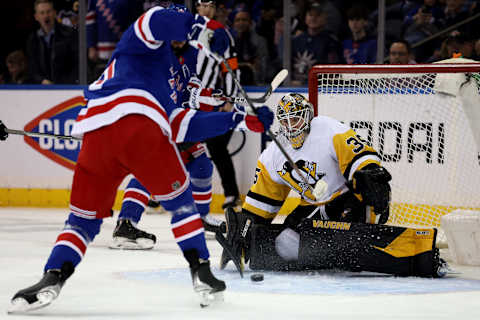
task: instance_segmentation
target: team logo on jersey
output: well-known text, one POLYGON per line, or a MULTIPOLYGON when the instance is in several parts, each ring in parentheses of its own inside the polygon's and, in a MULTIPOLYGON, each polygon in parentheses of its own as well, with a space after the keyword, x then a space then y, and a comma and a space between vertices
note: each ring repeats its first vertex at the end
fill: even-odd
MULTIPOLYGON (((83 96, 77 96, 61 103, 53 107, 40 115, 25 125, 24 130, 39 133, 48 133, 60 135, 70 135, 71 130, 77 116, 81 108, 85 106, 86 102, 83 96)), ((53 161, 69 169, 74 170, 75 165, 81 145, 81 141, 75 140, 61 140, 47 137, 45 138, 29 137, 25 136, 24 139, 27 144, 37 151, 53 161)))
POLYGON ((313 188, 318 180, 322 179, 326 174, 323 172, 317 172, 317 165, 315 162, 311 162, 303 160, 299 160, 295 163, 302 173, 306 180, 306 182, 297 174, 290 163, 286 161, 283 165, 282 170, 277 171, 278 175, 295 190, 303 197, 313 201, 317 201, 316 200, 312 193, 313 188))

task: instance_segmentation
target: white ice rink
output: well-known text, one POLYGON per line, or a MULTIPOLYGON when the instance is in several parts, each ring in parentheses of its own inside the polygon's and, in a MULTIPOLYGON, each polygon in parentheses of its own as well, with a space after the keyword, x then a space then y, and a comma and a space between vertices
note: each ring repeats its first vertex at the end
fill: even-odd
MULTIPOLYGON (((0 208, 0 319, 7 319, 78 319, 219 319, 223 320, 246 319, 346 319, 350 320, 397 319, 480 319, 480 267, 465 267, 452 265, 461 274, 442 279, 398 278, 387 276, 375 276, 365 273, 338 273, 326 272, 307 275, 298 273, 285 274, 275 273, 265 273, 265 280, 260 283, 251 283, 248 271, 245 278, 241 279, 231 263, 224 272, 217 269, 221 250, 215 240, 208 240, 214 274, 228 283, 223 304, 201 309, 193 292, 186 263, 172 237, 167 215, 145 215, 139 226, 145 230, 156 234, 158 241, 153 251, 118 251, 107 248, 115 224, 115 219, 105 219, 101 232, 87 250, 87 254, 73 275, 67 282, 60 295, 49 307, 33 312, 27 316, 7 315, 6 311, 11 297, 18 290, 31 285, 39 280, 47 257, 68 213, 66 209, 0 208)), ((443 256, 448 258, 448 252, 442 252, 443 256)))

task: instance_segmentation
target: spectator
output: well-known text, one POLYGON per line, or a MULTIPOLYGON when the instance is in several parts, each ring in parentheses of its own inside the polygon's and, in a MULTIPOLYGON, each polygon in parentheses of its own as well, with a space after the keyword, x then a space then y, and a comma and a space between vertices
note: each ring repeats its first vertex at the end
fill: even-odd
POLYGON ((410 45, 407 41, 403 40, 398 40, 394 42, 390 45, 389 52, 389 63, 392 64, 416 64, 415 60, 411 57, 411 50, 410 45))
POLYGON ((29 36, 26 44, 29 69, 30 75, 35 83, 48 84, 71 84, 78 83, 78 37, 77 33, 74 29, 56 22, 56 13, 51 0, 36 0, 34 4, 34 18, 40 24, 40 28, 29 36))
POLYGON ((135 0, 116 0, 112 1, 100 0, 90 0, 88 4, 88 11, 86 17, 88 58, 91 64, 93 74, 91 76, 92 80, 98 78, 105 68, 106 65, 116 47, 116 45, 124 31, 141 15, 143 9, 141 3, 135 0))
MULTIPOLYGON (((445 25, 445 19, 444 12, 436 2, 436 0, 424 0, 422 5, 418 5, 408 13, 404 21, 403 27, 405 31, 404 34, 404 38, 412 45, 440 31, 445 25)), ((415 49, 413 53, 418 61, 425 61, 433 52, 432 48, 437 47, 441 44, 438 40, 434 40, 415 49)))
POLYGON ((63 24, 73 28, 77 29, 78 21, 79 6, 79 2, 75 0, 72 4, 71 8, 65 9, 60 10, 60 11, 58 15, 58 21, 63 24))
POLYGON ((267 70, 268 58, 269 54, 266 40, 257 34, 253 28, 250 13, 246 11, 238 11, 234 16, 233 25, 234 37, 238 55, 239 68, 241 72, 241 83, 245 85, 260 85, 265 83, 265 78, 267 70))
POLYGON ((216 9, 215 17, 215 20, 219 22, 226 27, 228 27, 230 26, 229 22, 228 17, 230 13, 230 9, 229 9, 223 4, 219 4, 216 9))
POLYGON ((277 51, 276 45, 274 40, 275 36, 276 21, 280 16, 280 9, 277 3, 271 2, 273 3, 264 3, 262 9, 262 13, 260 19, 256 25, 256 30, 258 34, 266 39, 269 53, 267 69, 266 81, 269 83, 282 67, 278 56, 277 51))
POLYGON ((6 58, 6 64, 8 72, 4 75, 3 79, 3 83, 8 84, 28 84, 33 82, 28 75, 27 62, 25 54, 21 50, 17 50, 10 53, 6 58))
POLYGON ((465 6, 465 0, 446 0, 445 4, 445 8, 444 10, 446 26, 450 26, 462 21, 469 17, 470 13, 469 8, 465 6))
POLYGON ((343 25, 342 16, 340 12, 331 0, 321 0, 317 2, 323 9, 326 14, 326 19, 325 30, 334 35, 339 36, 343 25))
POLYGON ((441 48, 441 54, 440 59, 442 60, 452 58, 467 58, 469 59, 474 58, 475 53, 474 50, 474 43, 472 39, 465 35, 461 33, 455 32, 446 39, 444 41, 441 48))
POLYGON ((474 60, 480 61, 480 39, 477 39, 474 43, 474 54, 473 56, 474 60))
POLYGON ((315 64, 332 64, 342 62, 341 47, 336 37, 329 33, 325 30, 326 18, 326 14, 318 3, 314 3, 306 12, 305 21, 308 29, 293 39, 292 49, 293 67, 293 79, 292 83, 295 85, 302 85, 306 84, 308 76, 308 70, 315 64))
POLYGON ((375 63, 377 51, 377 40, 367 33, 368 16, 368 12, 366 8, 362 6, 354 6, 347 11, 348 24, 351 34, 351 38, 343 41, 343 52, 344 58, 347 64, 356 64, 375 63))

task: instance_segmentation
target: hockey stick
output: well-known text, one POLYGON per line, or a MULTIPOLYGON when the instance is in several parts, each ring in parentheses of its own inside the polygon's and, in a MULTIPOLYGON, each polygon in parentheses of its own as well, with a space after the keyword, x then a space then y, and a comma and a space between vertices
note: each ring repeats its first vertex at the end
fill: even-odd
MULTIPOLYGON (((249 108, 257 115, 257 108, 253 105, 253 101, 247 94, 244 89, 241 85, 239 81, 228 62, 221 56, 212 51, 208 48, 204 46, 198 41, 194 40, 190 40, 188 44, 197 49, 202 50, 209 56, 214 58, 218 62, 224 64, 228 71, 231 75, 233 80, 238 88, 240 92, 246 101, 249 108)), ((305 176, 303 175, 298 167, 277 139, 270 129, 268 129, 267 133, 276 145, 300 178, 304 184, 306 188, 311 190, 313 195, 313 189, 308 182, 305 176)), ((284 81, 288 74, 288 70, 284 69, 277 74, 269 87, 267 91, 260 99, 268 99, 274 90, 284 81)))
MULTIPOLYGON (((288 75, 288 70, 282 69, 275 77, 272 81, 268 86, 267 91, 261 97, 257 98, 250 98, 250 101, 254 103, 265 103, 269 99, 272 94, 279 86, 285 79, 288 75)), ((247 100, 242 97, 233 97, 221 96, 219 97, 215 97, 215 99, 232 103, 235 103, 243 105, 248 105, 247 100)))
POLYGON ((0 119, 0 136, 4 136, 6 134, 11 134, 28 136, 33 137, 45 137, 58 139, 69 140, 82 140, 81 138, 68 135, 60 135, 45 133, 38 133, 12 129, 8 129, 0 119))
MULTIPOLYGON (((215 234, 215 238, 224 250, 224 254, 225 252, 233 262, 237 270, 240 274, 242 279, 243 277, 243 271, 242 262, 241 258, 235 256, 233 252, 233 248, 229 245, 226 239, 222 233, 220 232, 216 232, 215 234)), ((221 269, 225 268, 226 263, 225 265, 221 265, 221 269)))

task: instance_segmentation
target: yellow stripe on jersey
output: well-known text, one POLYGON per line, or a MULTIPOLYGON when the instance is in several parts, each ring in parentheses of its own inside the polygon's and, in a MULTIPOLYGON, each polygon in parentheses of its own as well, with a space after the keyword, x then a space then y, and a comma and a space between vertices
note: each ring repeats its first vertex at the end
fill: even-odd
POLYGON ((380 165, 380 160, 374 148, 369 145, 356 134, 354 130, 351 129, 343 133, 333 136, 333 144, 337 157, 340 170, 346 179, 350 180, 353 173, 371 163, 375 163, 380 165))
POLYGON ((267 219, 273 219, 277 214, 290 191, 290 187, 286 185, 280 184, 273 181, 264 165, 259 161, 257 161, 256 175, 254 184, 251 187, 246 197, 242 208, 252 213, 267 219))

